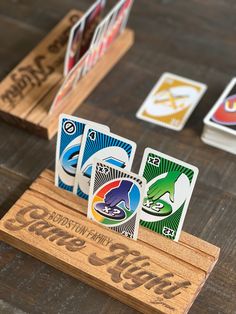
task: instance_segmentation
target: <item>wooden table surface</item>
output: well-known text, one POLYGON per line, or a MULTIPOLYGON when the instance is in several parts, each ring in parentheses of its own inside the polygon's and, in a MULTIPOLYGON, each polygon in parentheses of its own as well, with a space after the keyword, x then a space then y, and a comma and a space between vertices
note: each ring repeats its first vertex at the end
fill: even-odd
MULTIPOLYGON (((136 32, 136 40, 135 45, 78 110, 75 115, 109 125, 113 132, 136 141, 138 145, 133 170, 138 171, 144 148, 148 146, 188 162, 198 167, 200 172, 184 224, 184 230, 221 247, 221 255, 218 263, 191 309, 189 313, 236 313, 236 156, 206 145, 200 139, 203 127, 203 119, 236 71, 236 59, 235 20, 236 4, 234 0, 136 0, 129 24, 136 32), (165 70, 208 84, 208 91, 192 115, 183 131, 177 132, 137 120, 135 114, 153 85, 165 70)), ((0 313, 136 313, 133 310, 102 293, 3 243, 0 243, 0 313)), ((71 8, 86 10, 93 0, 33 0, 0 0, 0 61, 0 75, 2 79, 47 33, 71 8)), ((47 167, 54 169, 55 138, 50 142, 0 121, 0 213, 2 217, 39 173, 47 167)))

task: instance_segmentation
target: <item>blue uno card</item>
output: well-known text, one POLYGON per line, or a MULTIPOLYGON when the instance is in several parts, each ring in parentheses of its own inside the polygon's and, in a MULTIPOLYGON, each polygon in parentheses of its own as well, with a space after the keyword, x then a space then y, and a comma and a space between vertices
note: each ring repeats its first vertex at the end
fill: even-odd
POLYGON ((57 141, 56 157, 55 168, 55 185, 61 188, 72 192, 73 190, 78 158, 80 151, 82 139, 84 131, 86 125, 95 126, 95 125, 105 130, 109 130, 110 129, 106 126, 91 122, 92 121, 82 119, 72 116, 64 114, 60 114, 57 141))
POLYGON ((81 150, 78 162, 75 179, 73 193, 85 199, 88 199, 90 182, 91 175, 94 158, 96 158, 114 165, 126 170, 130 170, 132 165, 133 160, 136 148, 136 143, 127 139, 111 133, 106 133, 106 131, 102 131, 90 126, 86 126, 84 131, 84 135, 81 146, 81 150))

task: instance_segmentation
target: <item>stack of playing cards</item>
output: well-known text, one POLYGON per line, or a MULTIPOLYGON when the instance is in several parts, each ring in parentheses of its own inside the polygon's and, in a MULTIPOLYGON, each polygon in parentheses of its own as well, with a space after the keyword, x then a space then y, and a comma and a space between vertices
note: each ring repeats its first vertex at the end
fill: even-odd
POLYGON ((236 154, 236 85, 236 78, 233 78, 228 85, 216 103, 207 115, 204 120, 204 128, 202 136, 202 140, 206 143, 229 152, 236 154))
POLYGON ((98 223, 133 239, 137 239, 138 229, 140 224, 177 242, 178 240, 198 172, 197 168, 167 155, 149 148, 145 150, 140 170, 138 175, 130 171, 132 166, 136 148, 136 143, 110 132, 109 127, 90 121, 63 114, 59 118, 56 159, 55 184, 59 187, 71 192, 89 201, 88 206, 88 217, 98 223))
MULTIPOLYGON (((102 196, 100 187, 105 184, 113 188, 118 187, 118 183, 121 182, 116 194, 114 191, 106 197, 103 207, 99 205, 99 213, 96 217, 100 215, 98 221, 101 221, 105 225, 131 238, 136 239, 140 216, 143 197, 144 180, 136 175, 130 172, 135 154, 136 146, 134 142, 110 132, 109 127, 86 120, 63 114, 61 114, 59 120, 56 157, 55 185, 88 200, 91 183, 91 177, 93 168, 98 168, 98 180, 95 172, 92 178, 92 195, 102 196), (101 163, 98 167, 94 166, 96 159, 99 159, 101 163), (125 192, 127 193, 126 198, 122 198, 125 192), (118 206, 121 208, 118 216, 118 206), (117 200, 121 197, 119 203, 117 200), (101 212, 104 212, 104 217, 101 212), (117 193, 124 193, 119 195, 117 193)), ((92 218, 92 212, 88 211, 89 217, 92 218)), ((103 192, 108 191, 104 186, 103 192)))
POLYGON ((127 139, 111 133, 109 127, 86 120, 63 114, 61 114, 59 120, 57 143, 56 161, 55 182, 56 186, 60 187, 77 195, 87 200, 88 200, 90 182, 94 158, 100 159, 113 165, 129 171, 131 168, 136 148, 136 143, 127 139))
POLYGON ((137 118, 162 126, 178 131, 182 130, 189 117, 202 97, 208 87, 204 84, 194 81, 169 73, 164 73, 152 90, 136 114, 137 118))
POLYGON ((106 16, 102 19, 102 15, 104 11, 106 3, 106 0, 96 0, 94 3, 81 18, 71 29, 64 64, 64 80, 49 110, 49 114, 53 114, 58 108, 62 108, 65 99, 73 92, 81 78, 85 76, 93 67, 104 54, 118 36, 122 34, 126 26, 131 8, 132 8, 133 0, 119 0, 115 6, 110 10, 106 16))

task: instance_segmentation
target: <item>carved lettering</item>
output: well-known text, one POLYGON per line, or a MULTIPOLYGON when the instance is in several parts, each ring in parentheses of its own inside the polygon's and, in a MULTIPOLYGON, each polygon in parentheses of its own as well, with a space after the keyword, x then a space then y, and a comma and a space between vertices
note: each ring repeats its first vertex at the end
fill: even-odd
POLYGON ((16 214, 15 219, 11 219, 7 220, 4 224, 7 229, 13 231, 17 231, 22 229, 28 226, 37 219, 43 219, 48 215, 48 211, 46 208, 39 206, 32 205, 22 209, 16 214), (28 220, 27 218, 28 215, 28 220))
POLYGON ((175 275, 169 272, 157 274, 150 270, 151 262, 150 256, 142 255, 140 251, 131 249, 126 244, 120 243, 112 243, 112 239, 108 239, 103 235, 95 230, 83 225, 60 214, 55 211, 51 213, 47 208, 40 206, 32 205, 21 209, 16 214, 14 219, 9 219, 4 222, 5 228, 12 231, 18 231, 22 229, 26 229, 31 233, 53 243, 58 246, 64 247, 67 251, 76 252, 86 247, 85 240, 75 236, 69 230, 73 230, 75 234, 80 234, 84 237, 103 245, 105 241, 110 243, 109 249, 109 253, 100 257, 96 252, 92 252, 88 257, 88 263, 95 267, 105 267, 107 273, 110 277, 112 282, 122 285, 124 290, 131 291, 141 287, 152 292, 157 297, 148 302, 156 304, 161 304, 168 308, 169 306, 166 302, 166 300, 172 299, 181 294, 182 290, 188 288, 192 283, 187 280, 175 280, 175 275), (57 222, 58 226, 53 225, 57 222))
POLYGON ((9 88, 0 95, 2 101, 14 107, 21 99, 23 99, 24 95, 34 88, 40 86, 44 83, 54 70, 53 66, 47 66, 43 64, 46 58, 45 56, 39 55, 34 58, 33 64, 18 68, 16 73, 15 71, 10 77, 12 81, 12 83, 9 88))
POLYGON ((100 233, 93 229, 91 229, 75 221, 70 219, 67 217, 62 215, 55 212, 54 212, 49 215, 48 220, 52 221, 52 222, 71 230, 72 231, 74 230, 76 233, 87 238, 92 240, 97 243, 103 246, 108 246, 112 243, 112 239, 100 233))
POLYGON ((64 246, 68 251, 75 252, 80 250, 85 247, 85 241, 79 238, 60 228, 56 227, 50 223, 45 220, 46 216, 52 217, 52 215, 49 215, 49 211, 44 207, 32 205, 19 210, 15 217, 15 219, 11 219, 7 220, 4 224, 5 228, 12 231, 18 231, 22 229, 27 228, 28 231, 46 239, 49 241, 54 243, 59 246, 64 246))
POLYGON ((105 257, 101 258, 95 253, 90 254, 87 261, 92 265, 97 267, 106 266, 107 273, 111 274, 111 280, 116 283, 123 283, 123 289, 130 291, 142 286, 148 290, 152 290, 156 295, 160 295, 163 297, 158 297, 158 301, 161 305, 161 301, 165 306, 164 299, 171 299, 180 294, 182 289, 188 288, 192 284, 188 281, 183 281, 177 282, 172 280, 175 274, 171 273, 166 273, 160 276, 148 270, 150 263, 150 257, 143 255, 138 251, 134 250, 130 250, 128 246, 118 243, 110 245, 110 252, 111 254, 105 257), (109 265, 113 263, 116 264, 109 265))
POLYGON ((63 30, 63 31, 47 48, 49 52, 54 54, 58 54, 65 45, 67 44, 70 31, 72 26, 78 21, 79 17, 77 14, 75 14, 71 16, 69 20, 70 24, 67 28, 63 30))
MULTIPOLYGON (((36 55, 31 63, 25 66, 18 67, 10 76, 12 82, 8 88, 0 95, 0 99, 5 103, 13 107, 14 107, 34 88, 40 87, 48 78, 55 70, 56 67, 62 63, 64 59, 64 55, 58 59, 54 60, 53 64, 47 65, 46 58, 47 60, 47 56, 43 54, 44 55, 36 55)), ((71 27, 79 18, 79 14, 73 14, 69 19, 69 24, 50 45, 48 45, 47 49, 48 53, 59 54, 66 45, 68 40, 69 34, 71 27)))

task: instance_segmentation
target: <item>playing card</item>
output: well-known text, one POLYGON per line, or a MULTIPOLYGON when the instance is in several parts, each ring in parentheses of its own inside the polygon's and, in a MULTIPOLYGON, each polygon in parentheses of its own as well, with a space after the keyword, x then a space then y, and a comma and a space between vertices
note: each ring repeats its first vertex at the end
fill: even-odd
POLYGON ((194 81, 169 73, 164 73, 152 90, 135 116, 140 119, 175 130, 181 130, 184 126, 187 120, 207 89, 207 85, 194 81))
POLYGON ((49 110, 49 114, 53 114, 59 107, 61 110, 67 97, 72 93, 75 88, 78 81, 82 75, 83 70, 86 62, 86 60, 88 57, 88 53, 85 53, 81 59, 79 61, 64 79, 64 80, 60 88, 55 97, 51 106, 49 110))
POLYGON ((106 45, 106 49, 110 46, 115 39, 123 32, 126 26, 128 20, 129 14, 133 4, 133 0, 122 0, 124 1, 120 1, 119 5, 112 21, 112 25, 107 34, 106 33, 107 40, 106 45))
POLYGON ((69 38, 66 55, 65 60, 64 71, 64 75, 66 76, 89 48, 94 32, 96 28, 99 23, 103 10, 104 11, 106 0, 97 0, 87 11, 77 23, 72 27, 69 38))
POLYGON ((86 64, 83 71, 83 74, 87 73, 89 71, 102 55, 103 54, 102 49, 102 45, 103 39, 105 36, 106 29, 109 22, 109 16, 108 14, 97 27, 95 31, 94 35, 91 42, 90 49, 90 54, 87 60, 86 59, 86 64))
POLYGON ((173 240, 178 241, 185 216, 198 173, 198 169, 191 165, 159 152, 146 147, 143 157, 139 173, 139 175, 144 177, 147 181, 142 209, 140 224, 173 240))
POLYGON ((236 135, 236 78, 233 78, 227 86, 221 96, 207 115, 204 120, 204 123, 220 130, 227 132, 231 134, 236 135))
POLYGON ((140 216, 142 206, 144 189, 145 185, 145 180, 141 177, 133 173, 129 172, 105 162, 95 159, 94 161, 91 179, 88 212, 88 218, 92 219, 100 224, 118 232, 130 238, 137 239, 140 216))
POLYGON ((100 21, 102 13, 105 7, 106 1, 104 0, 98 0, 97 4, 95 5, 94 10, 90 12, 90 14, 86 17, 84 31, 82 44, 81 49, 81 55, 82 55, 87 51, 89 47, 95 31, 100 21))
POLYGON ((136 148, 136 143, 112 133, 105 132, 93 127, 86 126, 84 132, 83 140, 82 141, 80 154, 77 167, 76 174, 75 182, 74 186, 73 193, 83 198, 88 199, 90 181, 93 161, 97 158, 110 163, 112 165, 118 166, 126 170, 130 170, 132 165, 133 160, 136 148))
POLYGON ((94 28, 100 17, 105 5, 105 0, 97 0, 94 4, 80 20, 76 23, 72 29, 70 36, 65 60, 64 73, 65 77, 63 82, 53 101, 48 114, 53 114, 58 108, 62 109, 66 99, 78 86, 78 81, 94 66, 114 40, 123 30, 124 26, 126 25, 128 16, 133 2, 132 0, 123 0, 119 1, 97 27, 94 32, 94 28))
POLYGON ((57 140, 56 156, 55 169, 55 185, 68 191, 72 191, 73 189, 78 158, 80 151, 81 143, 84 131, 85 125, 95 126, 105 130, 109 132, 109 127, 83 119, 68 115, 62 113, 59 118, 59 122, 57 140))
POLYGON ((91 68, 97 61, 105 52, 116 38, 121 34, 125 27, 127 23, 128 17, 134 0, 120 0, 110 11, 100 23, 97 27, 92 40, 90 48, 91 49, 89 58, 87 60, 86 65, 84 69, 84 73, 91 69, 91 68))
POLYGON ((64 76, 67 76, 79 59, 80 57, 80 50, 82 42, 82 38, 84 27, 84 17, 82 17, 72 28, 69 37, 66 54, 65 56, 64 67, 64 76))

